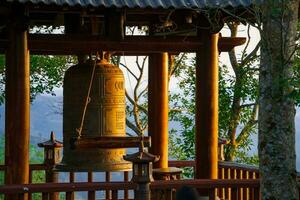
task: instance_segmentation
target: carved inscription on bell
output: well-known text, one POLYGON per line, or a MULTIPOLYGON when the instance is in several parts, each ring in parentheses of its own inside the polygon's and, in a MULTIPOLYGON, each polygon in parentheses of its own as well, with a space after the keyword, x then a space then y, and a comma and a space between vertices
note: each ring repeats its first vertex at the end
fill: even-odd
POLYGON ((113 95, 115 96, 120 95, 124 95, 124 81, 122 79, 110 78, 106 78, 105 81, 105 94, 108 95, 113 95))
MULTIPOLYGON (((63 163, 72 170, 79 171, 107 171, 114 171, 130 169, 132 165, 122 159, 125 153, 125 149, 71 149, 69 144, 72 137, 76 136, 76 129, 79 128, 86 98, 88 93, 88 89, 91 78, 91 73, 95 62, 87 62, 87 63, 74 66, 67 70, 64 82, 64 94, 63 133, 64 140, 63 163)), ((113 136, 126 136, 125 103, 125 98, 124 77, 122 72, 118 67, 101 60, 96 66, 94 77, 90 95, 90 101, 88 104, 85 115, 84 124, 82 128, 82 137, 113 136)))

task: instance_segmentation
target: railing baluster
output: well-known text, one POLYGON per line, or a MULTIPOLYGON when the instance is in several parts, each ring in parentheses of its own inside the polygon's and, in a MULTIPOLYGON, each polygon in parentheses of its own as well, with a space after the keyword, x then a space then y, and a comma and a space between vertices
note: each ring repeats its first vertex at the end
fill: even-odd
POLYGON ((75 193, 71 192, 66 192, 66 200, 73 200, 74 199, 74 195, 73 194, 75 193))
MULTIPOLYGON (((221 195, 219 197, 223 199, 225 199, 225 188, 220 188, 221 190, 221 195)), ((225 178, 225 170, 222 166, 221 171, 221 179, 224 180, 225 178)))
POLYGON ((42 193, 42 200, 49 200, 49 193, 42 193))
POLYGON ((166 189, 165 191, 164 189, 165 196, 165 200, 172 200, 172 190, 170 189, 166 189))
POLYGON ((254 200, 260 200, 260 189, 258 188, 254 188, 254 200))
POLYGON ((260 178, 259 172, 255 172, 255 178, 258 179, 260 178))
MULTIPOLYGON (((31 185, 32 181, 32 171, 33 170, 29 169, 29 182, 31 185)), ((31 200, 32 200, 32 193, 28 193, 28 199, 31 200)))
MULTIPOLYGON (((130 172, 126 171, 124 173, 124 182, 128 182, 129 180, 129 173, 130 172)), ((129 195, 129 191, 128 190, 124 190, 124 200, 128 200, 129 195)))
MULTIPOLYGON (((245 188, 243 190, 243 200, 249 200, 249 187, 245 188)), ((247 169, 245 172, 244 170, 243 178, 247 180, 249 180, 249 172, 247 169)))
MULTIPOLYGON (((222 176, 222 169, 219 165, 218 167, 218 179, 223 179, 222 176)), ((222 196, 222 188, 218 188, 217 191, 217 196, 220 197, 222 196)))
MULTIPOLYGON (((95 191, 88 191, 88 200, 95 200, 96 196, 95 191)), ((88 182, 91 183, 93 182, 93 172, 88 172, 88 182)))
MULTIPOLYGON (((255 193, 254 188, 250 188, 249 191, 249 199, 251 200, 255 200, 255 193)), ((255 179, 257 178, 255 176, 256 172, 254 171, 252 172, 251 173, 251 177, 250 178, 254 180, 255 179)))
POLYGON ((24 193, 20 193, 19 195, 18 193, 18 200, 24 200, 25 198, 25 194, 24 193))
POLYGON ((209 192, 209 200, 216 200, 216 198, 218 195, 218 188, 213 188, 215 189, 210 189, 209 192))
MULTIPOLYGON (((237 169, 233 168, 231 168, 231 178, 235 180, 237 180, 238 176, 237 178, 238 172, 237 174, 237 169)), ((236 197, 232 197, 232 188, 231 190, 231 198, 235 198, 236 197)), ((238 191, 237 189, 237 193, 238 195, 238 191)), ((238 198, 237 196, 236 198, 238 198)))
POLYGON ((239 193, 238 190, 239 192, 238 188, 234 187, 232 188, 231 189, 231 200, 239 200, 239 196, 238 193, 239 193))
POLYGON ((176 200, 176 189, 173 189, 172 192, 172 200, 176 200))
MULTIPOLYGON (((231 198, 231 194, 230 196, 231 192, 231 189, 230 188, 226 188, 225 196, 225 200, 226 199, 230 200, 231 198)), ((225 175, 225 179, 226 179, 230 180, 231 178, 231 172, 230 168, 227 168, 226 171, 225 175)))
MULTIPOLYGON (((74 200, 75 199, 75 195, 74 192, 66 192, 66 200, 74 200)), ((75 181, 75 179, 74 172, 70 172, 69 175, 69 181, 70 183, 74 183, 75 181)))
MULTIPOLYGON (((238 191, 238 198, 239 200, 243 200, 243 194, 244 196, 243 192, 243 188, 239 188, 238 191)), ((237 179, 243 180, 243 170, 241 169, 238 170, 237 179)))
POLYGON ((112 190, 112 200, 118 200, 118 190, 112 190))
MULTIPOLYGON (((110 182, 111 180, 111 173, 109 172, 105 172, 105 177, 106 175, 105 180, 106 182, 110 182)), ((106 198, 107 200, 111 199, 111 191, 110 190, 106 190, 106 198)))

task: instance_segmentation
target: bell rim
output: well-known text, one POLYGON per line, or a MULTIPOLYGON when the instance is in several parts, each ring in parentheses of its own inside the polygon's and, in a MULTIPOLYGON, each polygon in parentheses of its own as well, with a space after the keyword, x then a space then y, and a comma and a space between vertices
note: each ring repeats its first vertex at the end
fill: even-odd
POLYGON ((54 169, 52 170, 59 172, 119 172, 132 171, 132 163, 127 163, 121 163, 115 164, 115 168, 114 165, 107 165, 106 167, 102 165, 86 166, 83 165, 79 166, 75 166, 70 164, 62 163, 55 165, 54 169))

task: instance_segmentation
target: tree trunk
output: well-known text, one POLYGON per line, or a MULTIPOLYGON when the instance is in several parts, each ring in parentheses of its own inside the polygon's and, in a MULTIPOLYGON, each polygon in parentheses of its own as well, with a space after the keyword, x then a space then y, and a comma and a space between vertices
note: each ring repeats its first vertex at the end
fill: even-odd
POLYGON ((298 193, 296 177, 295 154, 295 126, 294 122, 295 112, 295 106, 290 94, 292 90, 290 86, 289 81, 293 74, 292 65, 293 67, 293 54, 296 48, 295 41, 299 0, 266 0, 262 6, 262 25, 263 29, 261 34, 262 42, 260 72, 260 88, 259 131, 259 150, 262 200, 291 200, 298 199, 298 193))

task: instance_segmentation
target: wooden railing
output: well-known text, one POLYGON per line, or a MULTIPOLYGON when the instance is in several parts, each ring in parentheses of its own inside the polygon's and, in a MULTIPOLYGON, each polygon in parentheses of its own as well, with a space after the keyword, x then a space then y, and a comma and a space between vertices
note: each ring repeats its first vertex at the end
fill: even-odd
POLYGON ((155 199, 173 200, 175 196, 176 190, 184 186, 189 186, 194 188, 203 190, 208 191, 209 197, 210 200, 222 199, 231 200, 260 200, 259 184, 259 180, 219 180, 221 179, 213 180, 205 180, 201 179, 201 180, 194 179, 192 180, 187 180, 165 181, 156 181, 151 184, 151 189, 152 193, 157 193, 161 194, 155 199), (230 196, 226 197, 222 197, 218 191, 224 190, 231 190, 230 196), (246 187, 249 191, 246 196, 243 191, 246 187))
MULTIPOLYGON (((83 191, 96 193, 96 191, 111 191, 111 197, 105 197, 101 199, 109 199, 116 200, 120 199, 129 200, 129 198, 124 196, 120 197, 120 191, 126 191, 133 190, 137 187, 134 183, 128 182, 127 183, 123 182, 116 182, 108 183, 100 182, 86 183, 52 183, 32 184, 12 185, 8 185, 0 186, 0 193, 5 194, 11 194, 18 195, 18 199, 23 200, 25 195, 36 193, 42 193, 42 199, 50 199, 46 194, 64 192, 66 194, 64 199, 68 200, 72 200, 74 198, 71 194, 75 192, 79 192, 83 191)), ((93 197, 89 195, 88 198, 90 200, 96 200, 95 194, 93 197)))
MULTIPOLYGON (((198 189, 203 189, 209 191, 210 196, 210 200, 215 200, 218 195, 217 192, 218 190, 224 188, 226 189, 231 188, 231 195, 230 200, 242 200, 246 199, 251 200, 259 200, 259 180, 177 180, 175 181, 158 181, 152 182, 150 186, 152 193, 157 193, 160 195, 155 199, 159 199, 170 200, 175 199, 176 190, 184 186, 189 186, 198 189), (240 198, 240 191, 244 188, 250 188, 250 194, 248 198, 240 198)), ((0 187, 0 193, 7 194, 18 194, 19 199, 23 199, 25 195, 35 193, 41 193, 45 194, 49 193, 64 192, 68 193, 72 192, 87 191, 93 192, 111 190, 113 195, 109 198, 105 197, 104 199, 116 200, 123 199, 129 199, 120 195, 120 191, 125 190, 132 190, 136 189, 137 185, 133 183, 114 182, 110 183, 95 183, 51 183, 37 184, 15 185, 8 185, 0 187)), ((71 197, 67 195, 65 199, 67 200, 71 200, 71 197)), ((95 197, 92 199, 95 200, 95 197)))
MULTIPOLYGON (((258 179, 259 177, 259 172, 258 167, 257 167, 250 165, 243 164, 232 162, 223 161, 219 161, 218 169, 219 175, 218 179, 258 179)), ((175 161, 169 161, 169 166, 171 167, 186 168, 193 168, 193 172, 195 169, 195 161, 192 160, 188 161, 177 161, 173 160, 175 161)))
MULTIPOLYGON (((196 180, 164 181, 157 181, 152 184, 151 188, 157 191, 153 193, 164 195, 164 200, 170 200, 173 198, 177 188, 183 185, 189 185, 198 188, 204 187, 207 189, 213 190, 216 195, 221 199, 231 200, 235 199, 242 200, 256 200, 257 192, 259 187, 257 179, 259 178, 258 168, 247 165, 242 165, 235 163, 223 162, 219 162, 219 180, 214 180, 210 182, 212 180, 196 180)), ((86 183, 79 183, 75 179, 76 172, 68 172, 69 174, 67 183, 59 183, 60 185, 55 185, 58 183, 40 184, 30 184, 25 187, 29 188, 33 187, 33 191, 37 191, 41 186, 43 190, 38 192, 42 193, 41 198, 43 200, 53 199, 53 187, 62 186, 62 189, 55 188, 56 192, 64 192, 63 195, 68 200, 72 200, 76 199, 75 192, 80 191, 87 191, 87 200, 94 200, 100 196, 102 199, 119 199, 115 197, 118 196, 122 199, 133 199, 133 192, 129 192, 135 187, 129 182, 130 176, 130 172, 124 171, 122 180, 116 180, 120 182, 111 182, 112 173, 108 172, 105 172, 104 179, 99 182, 95 182, 95 172, 88 172, 87 175, 86 183), (92 186, 91 189, 86 189, 87 185, 92 186), (95 192, 97 191, 101 191, 101 195, 95 192), (117 188, 111 188, 107 186, 112 186, 117 188), (93 189, 96 185, 99 188, 93 189), (119 184, 123 183, 124 187, 119 184), (46 190, 50 188, 50 192, 46 190), (75 188, 73 189, 67 189, 69 188, 75 188)), ((192 161, 169 161, 169 167, 187 168, 186 167, 194 168, 196 162, 192 161)), ((46 166, 42 164, 32 164, 30 167, 30 183, 32 183, 32 176, 35 171, 46 171, 46 166)), ((27 192, 30 200, 32 198, 32 194, 35 192, 27 192)), ((5 171, 5 166, 0 165, 0 171, 5 171)), ((21 186, 18 186, 18 192, 21 186)), ((10 186, 2 186, 5 188, 10 186)), ((15 188, 7 188, 10 190, 15 188)))
MULTIPOLYGON (((237 181, 244 180, 255 180, 259 178, 259 172, 258 168, 250 165, 241 164, 232 162, 219 161, 218 171, 219 175, 218 178, 221 180, 233 180, 238 182, 236 183, 240 183, 237 181)), ((236 192, 235 189, 237 188, 232 188, 229 186, 221 188, 219 188, 216 192, 218 197, 222 199, 232 199, 236 192)), ((253 188, 249 187, 242 187, 242 186, 238 188, 237 194, 239 198, 237 199, 244 200, 253 199, 254 195, 253 190, 253 188)), ((194 169, 195 167, 195 161, 169 161, 169 166, 173 167, 184 168, 189 167, 194 169)))
MULTIPOLYGON (((29 183, 33 185, 37 185, 33 183, 33 176, 34 172, 39 171, 41 171, 46 172, 47 168, 46 165, 42 164, 30 164, 29 173, 29 183)), ((78 180, 75 179, 76 175, 76 172, 58 172, 60 173, 64 173, 68 179, 62 186, 65 187, 66 184, 69 184, 69 186, 75 186, 71 184, 77 184, 78 180)), ((115 191, 106 187, 105 191, 101 191, 105 197, 105 199, 111 199, 114 194, 115 196, 115 191)), ((65 196, 67 200, 73 200, 77 199, 75 194, 76 190, 72 191, 62 191, 65 192, 63 196, 65 196)), ((102 180, 101 184, 105 184, 106 183, 110 184, 111 182, 112 172, 103 172, 104 174, 104 180, 102 180)), ((129 183, 129 177, 130 179, 129 171, 124 171, 123 174, 123 179, 121 180, 117 180, 121 183, 125 185, 129 183)), ((87 172, 87 178, 86 183, 98 183, 94 181, 95 172, 87 172)), ((44 200, 52 199, 53 194, 49 191, 50 192, 42 192, 41 199, 44 200)), ((88 194, 87 195, 87 199, 90 200, 95 200, 96 198, 96 192, 94 191, 87 190, 88 194)), ((129 191, 125 188, 123 189, 122 190, 122 194, 123 198, 121 199, 130 199, 129 195, 129 191)), ((0 165, 0 172, 4 173, 6 169, 6 165, 0 165)), ((30 191, 28 194, 28 199, 30 200, 34 198, 32 198, 32 194, 30 191)), ((38 183, 37 186, 39 185, 38 183)), ((0 194, 1 196, 1 191, 0 194)), ((54 194, 57 195, 59 194, 54 194)))

